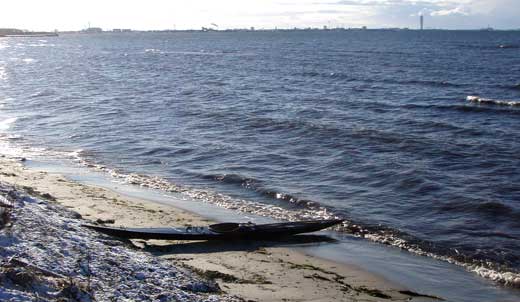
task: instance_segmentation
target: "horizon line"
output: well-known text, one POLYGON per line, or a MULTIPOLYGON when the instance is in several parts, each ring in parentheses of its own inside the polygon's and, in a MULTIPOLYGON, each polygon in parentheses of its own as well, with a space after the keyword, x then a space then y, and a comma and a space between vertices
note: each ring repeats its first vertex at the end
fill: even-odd
POLYGON ((210 27, 191 28, 181 29, 171 28, 143 29, 120 27, 109 28, 105 29, 101 27, 92 26, 92 27, 80 29, 68 29, 64 30, 56 29, 50 31, 48 30, 35 30, 23 29, 12 27, 0 27, 0 30, 20 30, 24 32, 56 32, 60 33, 87 32, 94 29, 99 32, 110 33, 121 31, 142 32, 172 32, 195 31, 220 32, 233 31, 272 31, 311 30, 331 31, 338 30, 403 30, 428 31, 428 30, 459 31, 519 31, 520 27, 516 28, 495 28, 491 27, 473 28, 426 28, 422 29, 417 27, 367 27, 369 26, 351 27, 341 26, 331 27, 325 25, 321 27, 312 27, 308 26, 304 27, 286 27, 258 28, 254 26, 248 27, 237 27, 221 29, 217 29, 210 27))

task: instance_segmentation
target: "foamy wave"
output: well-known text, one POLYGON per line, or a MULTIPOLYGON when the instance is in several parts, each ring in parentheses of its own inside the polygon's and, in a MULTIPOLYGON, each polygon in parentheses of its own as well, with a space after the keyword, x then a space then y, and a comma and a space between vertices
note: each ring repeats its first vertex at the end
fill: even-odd
POLYGON ((486 98, 482 98, 478 96, 467 96, 466 99, 467 101, 476 103, 487 104, 497 105, 508 106, 520 106, 520 101, 500 100, 490 99, 486 98))
POLYGON ((73 159, 83 166, 107 173, 117 180, 124 183, 136 185, 147 188, 155 189, 167 192, 181 193, 196 200, 215 205, 225 208, 251 214, 283 220, 322 219, 340 218, 326 208, 317 206, 312 208, 304 209, 291 210, 280 207, 247 200, 233 198, 229 196, 215 192, 182 186, 172 183, 162 178, 132 173, 128 174, 114 170, 102 165, 92 163, 84 159, 84 151, 80 150, 70 153, 70 155, 73 159))
POLYGON ((39 157, 46 156, 48 151, 46 149, 42 148, 23 147, 12 143, 8 140, 18 140, 22 138, 3 137, 1 134, 0 136, 0 155, 4 156, 12 160, 20 160, 31 159, 39 157))
POLYGON ((67 154, 69 157, 74 158, 72 159, 76 161, 80 161, 82 160, 81 155, 84 151, 83 149, 77 149, 79 150, 75 150, 67 154))
POLYGON ((17 159, 21 158, 23 154, 23 150, 21 148, 17 147, 10 142, 10 138, 7 134, 0 133, 0 155, 13 159, 17 159))
POLYGON ((0 121, 0 131, 5 131, 7 130, 16 122, 17 118, 9 118, 2 121, 0 121))
POLYGON ((455 250, 456 255, 452 256, 441 255, 426 251, 421 247, 402 238, 397 237, 390 233, 384 231, 372 233, 355 225, 348 225, 348 223, 344 223, 343 227, 353 230, 353 235, 357 237, 361 237, 375 242, 393 246, 418 255, 432 258, 459 266, 482 277, 503 285, 516 288, 520 288, 520 273, 492 268, 493 264, 484 262, 466 262, 458 259, 463 259, 466 257, 460 254, 455 250))
POLYGON ((63 158, 63 155, 58 152, 53 152, 45 148, 28 146, 23 144, 23 136, 16 134, 11 133, 7 131, 10 127, 16 120, 16 118, 12 118, 0 123, 0 155, 9 159, 14 160, 22 160, 35 158, 40 157, 54 156, 63 158))
MULTIPOLYGON (((77 150, 69 154, 73 159, 82 165, 109 174, 115 179, 120 182, 163 191, 180 193, 196 200, 239 212, 283 220, 292 221, 314 219, 341 219, 345 218, 322 206, 307 207, 296 209, 287 209, 279 206, 266 204, 248 200, 239 199, 215 192, 182 186, 172 183, 165 179, 146 175, 122 173, 102 165, 92 163, 84 159, 85 151, 77 150)), ((483 277, 504 285, 520 288, 520 273, 504 271, 492 268, 492 264, 476 262, 464 262, 463 254, 459 259, 456 255, 440 255, 425 250, 418 244, 405 239, 395 232, 383 228, 375 229, 368 229, 346 219, 341 226, 333 227, 335 231, 346 233, 375 242, 393 246, 419 255, 433 258, 460 266, 483 277)))
POLYGON ((23 157, 24 152, 23 148, 22 148, 11 142, 21 140, 22 136, 13 134, 8 131, 17 120, 17 117, 12 118, 8 118, 0 121, 0 155, 15 159, 19 159, 23 157))

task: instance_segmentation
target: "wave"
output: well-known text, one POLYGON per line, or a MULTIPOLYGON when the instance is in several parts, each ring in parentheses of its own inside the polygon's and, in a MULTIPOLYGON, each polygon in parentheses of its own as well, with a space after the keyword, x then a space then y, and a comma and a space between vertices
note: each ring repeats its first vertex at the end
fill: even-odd
POLYGON ((210 56, 233 55, 241 55, 245 56, 250 55, 254 55, 251 53, 241 53, 237 51, 207 51, 203 50, 197 51, 171 51, 152 48, 144 49, 144 53, 153 54, 166 55, 170 55, 170 54, 174 55, 193 56, 210 56))
POLYGON ((482 98, 478 96, 468 96, 467 95, 466 100, 470 102, 484 104, 496 105, 507 106, 520 106, 520 101, 502 100, 483 98, 482 98))
POLYGON ((17 120, 17 118, 15 117, 13 118, 8 118, 2 121, 0 121, 0 131, 5 131, 9 129, 17 120))
POLYGON ((276 200, 285 202, 289 205, 295 205, 304 208, 310 209, 314 209, 318 206, 319 207, 318 203, 310 200, 304 199, 299 198, 291 194, 284 193, 277 190, 265 187, 260 180, 257 179, 236 174, 218 174, 216 175, 202 175, 203 178, 234 185, 238 185, 245 188, 252 190, 262 195, 270 198, 276 200))
POLYGON ((162 154, 168 154, 173 151, 172 150, 172 149, 164 147, 156 147, 140 153, 139 152, 139 156, 154 156, 162 154))
POLYGON ((207 51, 201 50, 203 51, 173 51, 167 52, 165 53, 174 54, 186 55, 201 56, 218 56, 223 54, 223 52, 213 51, 207 51))
POLYGON ((503 49, 519 49, 520 47, 520 45, 510 44, 502 44, 498 45, 498 48, 503 49))
POLYGON ((459 48, 471 49, 476 50, 492 50, 511 49, 516 49, 520 48, 520 45, 516 44, 473 44, 463 43, 465 44, 460 44, 456 46, 459 48))
POLYGON ((36 93, 29 96, 29 99, 31 99, 56 95, 56 92, 52 89, 44 89, 36 93))
MULTIPOLYGON (((379 226, 364 226, 350 222, 346 222, 338 228, 340 230, 368 240, 396 247, 420 255, 451 263, 462 267, 482 277, 504 285, 516 288, 520 288, 520 272, 508 269, 485 258, 479 259, 455 248, 446 249, 432 242, 418 239, 404 232, 394 230, 379 226)), ((502 234, 487 234, 488 237, 493 235, 498 236, 502 234)), ((507 234, 500 237, 509 237, 507 234)), ((519 239, 515 237, 512 239, 519 239)))
POLYGON ((520 116, 520 110, 507 110, 507 108, 503 108, 506 106, 473 106, 465 104, 452 104, 448 105, 446 104, 426 105, 413 103, 403 105, 403 108, 414 110, 425 110, 432 111, 430 110, 443 111, 456 111, 466 113, 496 114, 505 115, 520 116))
MULTIPOLYGON (((370 78, 356 77, 355 75, 338 72, 340 73, 333 72, 327 73, 313 71, 309 71, 298 74, 304 77, 317 77, 342 80, 346 82, 378 83, 387 84, 419 86, 460 88, 463 87, 472 87, 475 83, 457 83, 445 80, 430 80, 408 79, 386 78, 370 78)), ((492 88, 497 88, 513 90, 520 90, 520 83, 516 84, 503 84, 499 85, 493 84, 481 84, 482 86, 492 88)))
POLYGON ((302 76, 307 77, 318 77, 335 79, 339 79, 350 82, 357 81, 357 82, 374 83, 399 84, 397 85, 415 85, 437 87, 462 87, 467 86, 467 84, 459 83, 455 83, 447 81, 441 80, 427 80, 405 79, 402 80, 385 78, 384 79, 370 78, 359 78, 354 76, 350 74, 332 72, 328 73, 314 72, 305 72, 301 73, 302 76))
POLYGON ((520 212, 512 207, 499 201, 454 201, 442 205, 437 209, 441 212, 448 213, 460 213, 462 214, 473 213, 482 219, 487 219, 495 221, 506 221, 505 218, 509 218, 507 221, 520 221, 520 212))
POLYGON ((21 135, 10 133, 9 128, 19 119, 15 118, 9 118, 0 122, 0 157, 6 157, 13 160, 20 160, 24 159, 28 156, 41 152, 42 148, 32 147, 22 147, 19 142, 23 140, 23 138, 21 135))
POLYGON ((415 84, 428 86, 439 87, 462 87, 466 84, 454 83, 446 81, 425 80, 408 80, 406 81, 394 81, 398 84, 415 84))
POLYGON ((518 84, 506 85, 499 85, 499 88, 503 88, 513 90, 520 90, 520 83, 516 83, 518 84))
POLYGON ((494 215, 509 215, 515 212, 513 208, 509 206, 499 202, 486 202, 479 204, 477 207, 478 210, 484 213, 494 215))
POLYGON ((3 120, 0 121, 0 130, 6 130, 10 128, 18 119, 19 118, 13 117, 11 118, 7 118, 3 120))

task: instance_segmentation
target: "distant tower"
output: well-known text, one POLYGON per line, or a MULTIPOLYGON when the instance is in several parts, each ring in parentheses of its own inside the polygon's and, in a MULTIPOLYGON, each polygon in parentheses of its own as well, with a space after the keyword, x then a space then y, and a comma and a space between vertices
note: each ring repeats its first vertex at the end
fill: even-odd
POLYGON ((424 26, 424 17, 421 13, 420 18, 420 30, 423 30, 424 26))

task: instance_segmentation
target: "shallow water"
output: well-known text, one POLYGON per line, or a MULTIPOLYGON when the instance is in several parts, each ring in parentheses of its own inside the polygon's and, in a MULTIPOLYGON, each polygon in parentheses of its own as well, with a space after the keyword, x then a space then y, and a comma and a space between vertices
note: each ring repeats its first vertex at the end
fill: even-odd
POLYGON ((19 146, 33 154, 71 156, 83 163, 94 164, 122 180, 178 192, 221 206, 277 218, 320 217, 338 216, 349 219, 342 231, 474 268, 485 267, 501 273, 502 282, 514 280, 520 270, 520 186, 520 122, 520 108, 515 105, 520 99, 520 47, 499 47, 520 45, 518 32, 388 31, 325 32, 186 33, 67 35, 56 38, 12 38, 0 40, 0 147, 19 146), (128 178, 129 173, 143 174, 128 178), (478 96, 481 102, 467 96, 478 96))

